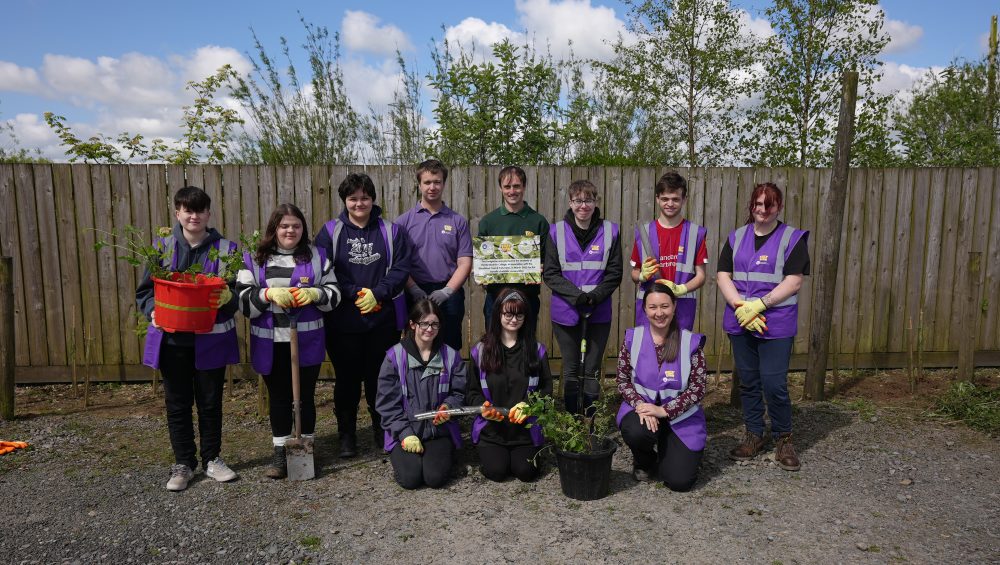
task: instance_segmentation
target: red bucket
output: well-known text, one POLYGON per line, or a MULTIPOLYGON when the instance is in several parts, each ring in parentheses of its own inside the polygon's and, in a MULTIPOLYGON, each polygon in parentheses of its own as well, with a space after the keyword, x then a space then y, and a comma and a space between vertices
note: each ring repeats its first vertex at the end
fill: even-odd
POLYGON ((167 332, 183 332, 206 333, 211 331, 215 322, 217 309, 210 307, 210 297, 213 292, 225 286, 226 282, 220 277, 179 273, 171 273, 169 280, 154 278, 155 314, 155 323, 167 332))

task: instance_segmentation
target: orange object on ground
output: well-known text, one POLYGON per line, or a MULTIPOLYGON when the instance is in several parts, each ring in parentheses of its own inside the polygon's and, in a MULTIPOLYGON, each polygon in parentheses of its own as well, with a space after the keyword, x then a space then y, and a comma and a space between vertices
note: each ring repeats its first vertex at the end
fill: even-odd
POLYGON ((215 323, 217 310, 211 307, 211 297, 214 292, 226 286, 225 281, 219 277, 178 273, 171 273, 169 280, 154 278, 155 314, 156 324, 168 332, 183 332, 206 333, 211 331, 215 323))
POLYGON ((23 449, 28 447, 30 445, 26 442, 16 441, 0 441, 0 456, 14 451, 18 449, 23 449))

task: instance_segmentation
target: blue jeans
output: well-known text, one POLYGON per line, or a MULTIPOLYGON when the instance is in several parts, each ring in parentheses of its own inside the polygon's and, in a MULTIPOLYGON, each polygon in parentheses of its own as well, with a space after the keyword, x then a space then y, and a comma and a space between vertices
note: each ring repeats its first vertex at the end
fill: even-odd
POLYGON ((788 433, 792 431, 791 407, 787 384, 787 374, 794 338, 762 339, 745 332, 737 335, 729 335, 732 345, 735 366, 739 373, 741 398, 744 422, 747 430, 759 436, 763 436, 765 406, 771 421, 772 436, 776 437, 782 433, 788 433))
MULTIPOLYGON (((459 290, 453 293, 443 304, 439 305, 443 318, 441 322, 442 326, 441 331, 444 343, 448 345, 457 351, 461 351, 463 341, 462 328, 465 311, 465 295, 464 288, 459 288, 459 290)), ((417 285, 428 295, 444 287, 447 283, 426 283, 417 285)), ((407 294, 408 308, 413 308, 414 302, 407 294)))

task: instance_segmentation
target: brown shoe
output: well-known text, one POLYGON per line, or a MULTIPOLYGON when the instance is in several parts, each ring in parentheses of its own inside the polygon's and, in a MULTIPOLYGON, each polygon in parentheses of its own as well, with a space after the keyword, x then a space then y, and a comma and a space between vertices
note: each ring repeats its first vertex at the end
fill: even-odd
POLYGON ((753 433, 747 430, 741 443, 730 451, 729 455, 731 459, 739 461, 745 461, 753 459, 762 452, 765 444, 764 438, 753 433))
POLYGON ((283 479, 287 477, 287 467, 286 452, 284 447, 275 446, 273 452, 272 463, 266 468, 264 473, 266 477, 273 479, 283 479))
POLYGON ((801 467, 799 459, 796 454, 792 441, 792 433, 780 434, 777 440, 775 452, 775 459, 778 465, 783 469, 789 471, 798 471, 801 467))

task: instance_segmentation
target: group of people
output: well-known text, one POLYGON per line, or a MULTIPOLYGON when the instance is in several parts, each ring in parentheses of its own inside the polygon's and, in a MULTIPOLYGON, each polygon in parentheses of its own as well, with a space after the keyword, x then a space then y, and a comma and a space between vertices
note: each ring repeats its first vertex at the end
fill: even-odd
MULTIPOLYGON (((273 457, 265 473, 276 480, 287 476, 285 445, 293 432, 290 329, 298 330, 302 436, 313 437, 316 421, 314 394, 321 363, 328 354, 335 370, 334 402, 341 458, 355 457, 359 451, 357 417, 363 389, 375 447, 388 453, 397 482, 405 488, 444 486, 462 436, 448 409, 479 406, 471 431, 485 477, 499 482, 511 476, 527 482, 538 476, 537 455, 545 440, 525 412, 529 393, 552 394, 553 384, 545 347, 535 339, 540 309, 540 284, 485 285, 485 333, 472 345, 467 362, 461 355, 466 282, 472 270, 472 238, 467 220, 443 202, 448 169, 433 158, 415 167, 420 201, 394 221, 383 220, 372 179, 362 173, 349 173, 337 190, 345 208, 311 239, 303 213, 291 203, 276 207, 256 248, 246 251, 234 283, 213 293, 211 305, 219 310, 210 333, 163 332, 156 323, 154 286, 147 272, 136 293, 138 308, 150 318, 144 363, 162 371, 170 441, 176 458, 166 488, 184 491, 198 466, 191 409, 197 405, 201 460, 207 476, 223 482, 237 477, 221 458, 222 396, 225 366, 239 362, 234 316, 238 311, 250 319, 252 365, 268 386, 273 457)), ((616 419, 632 455, 636 481, 657 477, 673 490, 689 490, 695 482, 707 435, 701 403, 706 391, 705 336, 693 332, 698 290, 706 283, 706 230, 683 217, 688 185, 681 175, 670 171, 655 186, 657 218, 636 228, 630 262, 632 278, 637 284, 635 327, 627 330, 619 352, 616 385, 623 399, 616 419)), ((800 467, 792 444, 791 410, 786 377, 796 325, 798 289, 809 269, 807 233, 777 221, 783 203, 779 187, 765 182, 752 191, 746 224, 730 234, 719 257, 717 282, 727 304, 723 326, 731 341, 740 383, 746 434, 729 455, 742 460, 754 458, 766 447, 764 413, 769 413, 779 466, 792 471, 800 467)), ((540 236, 543 281, 553 292, 548 316, 563 357, 564 406, 570 413, 589 413, 600 394, 603 359, 614 314, 610 296, 620 285, 624 270, 620 226, 601 217, 598 190, 586 179, 568 186, 569 208, 562 220, 551 224, 524 201, 527 178, 523 170, 511 165, 498 173, 502 204, 479 221, 479 236, 540 236)), ((164 266, 177 271, 199 263, 205 271, 219 272, 220 258, 238 250, 209 225, 211 198, 198 187, 184 187, 174 196, 176 226, 154 245, 168 251, 164 266)))

